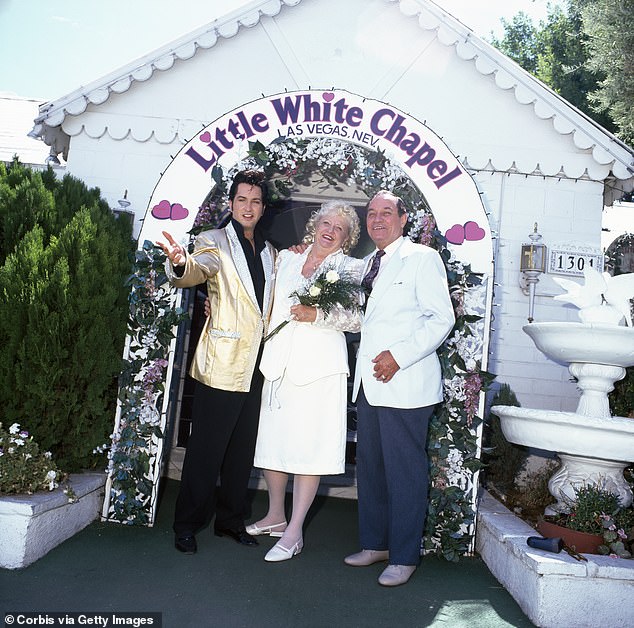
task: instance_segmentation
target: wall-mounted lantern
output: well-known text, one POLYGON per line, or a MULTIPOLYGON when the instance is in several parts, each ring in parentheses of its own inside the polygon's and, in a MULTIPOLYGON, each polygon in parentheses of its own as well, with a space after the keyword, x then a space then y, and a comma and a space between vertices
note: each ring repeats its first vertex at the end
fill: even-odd
POLYGON ((129 208, 131 204, 127 199, 127 190, 125 190, 123 198, 118 200, 119 207, 115 208, 111 208, 111 210, 117 219, 121 216, 125 216, 133 222, 134 218, 134 211, 129 208))
POLYGON ((546 265, 547 251, 546 245, 541 242, 542 236, 537 232, 538 226, 535 222, 533 233, 529 234, 530 243, 522 244, 521 251, 520 270, 524 276, 525 282, 528 287, 529 305, 529 310, 528 323, 533 322, 534 305, 536 284, 538 283, 540 275, 545 272, 546 265))

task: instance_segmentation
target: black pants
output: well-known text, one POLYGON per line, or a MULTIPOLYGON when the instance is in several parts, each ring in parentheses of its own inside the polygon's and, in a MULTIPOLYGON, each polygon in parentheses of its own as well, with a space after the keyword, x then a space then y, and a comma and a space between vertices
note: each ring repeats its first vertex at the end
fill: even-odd
POLYGON ((234 528, 243 526, 245 518, 249 517, 249 506, 247 496, 248 484, 252 467, 258 428, 263 377, 256 365, 249 392, 230 392, 209 387, 197 382, 193 400, 192 419, 192 431, 189 437, 183 467, 179 494, 176 503, 174 524, 173 528, 177 536, 194 534, 209 524, 215 512, 215 526, 219 528, 234 528))

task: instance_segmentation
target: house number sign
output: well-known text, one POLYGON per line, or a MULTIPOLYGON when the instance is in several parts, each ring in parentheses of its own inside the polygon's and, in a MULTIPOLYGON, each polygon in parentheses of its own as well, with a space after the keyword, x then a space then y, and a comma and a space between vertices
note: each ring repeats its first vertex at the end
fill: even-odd
POLYGON ((561 274, 571 276, 583 276, 584 270, 588 267, 592 268, 599 272, 603 272, 604 268, 604 257, 602 253, 596 249, 588 247, 560 246, 555 246, 550 249, 548 272, 556 274, 561 274))

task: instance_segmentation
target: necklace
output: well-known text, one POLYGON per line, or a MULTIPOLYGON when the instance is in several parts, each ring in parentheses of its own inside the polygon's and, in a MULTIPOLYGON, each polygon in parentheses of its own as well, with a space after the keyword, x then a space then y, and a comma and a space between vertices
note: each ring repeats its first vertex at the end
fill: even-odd
POLYGON ((309 255, 306 260, 304 268, 310 272, 310 274, 314 273, 319 266, 323 261, 324 258, 320 259, 311 258, 309 255))

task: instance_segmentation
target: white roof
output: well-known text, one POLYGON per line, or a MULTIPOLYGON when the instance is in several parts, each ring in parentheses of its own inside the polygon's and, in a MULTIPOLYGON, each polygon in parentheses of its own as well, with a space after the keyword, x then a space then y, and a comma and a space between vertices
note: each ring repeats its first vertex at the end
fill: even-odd
POLYGON ((44 166, 49 155, 49 147, 42 142, 28 135, 33 125, 33 121, 37 114, 40 101, 20 97, 7 93, 0 93, 0 161, 11 162, 16 154, 22 164, 33 166, 44 166))
MULTIPOLYGON (((475 35, 471 30, 430 0, 382 0, 389 4, 397 4, 402 14, 410 18, 417 18, 419 28, 423 31, 434 31, 438 42, 452 49, 457 57, 472 64, 479 73, 491 79, 500 90, 511 92, 518 103, 532 106, 535 116, 542 120, 550 120, 555 131, 564 136, 570 135, 576 147, 591 156, 605 180, 620 180, 616 188, 631 190, 634 185, 634 150, 596 123, 496 49, 475 35)), ((60 98, 42 105, 33 130, 49 144, 59 143, 60 127, 66 118, 83 114, 90 105, 100 106, 113 95, 128 91, 134 82, 148 80, 156 70, 169 71, 177 60, 186 61, 194 56, 198 50, 212 48, 223 38, 232 38, 242 30, 256 26, 264 16, 276 16, 285 7, 295 7, 303 0, 253 0, 242 8, 208 24, 103 77, 60 98)), ((510 151, 504 163, 495 163, 497 171, 515 172, 516 166, 510 151)), ((486 155, 477 153, 464 156, 468 166, 479 168, 486 155)), ((553 176, 559 173, 546 171, 542 168, 544 175, 553 176)), ((93 138, 101 129, 90 129, 93 138)), ((578 172, 569 176, 579 178, 578 172)), ((605 198, 609 204, 614 198, 605 198)))

